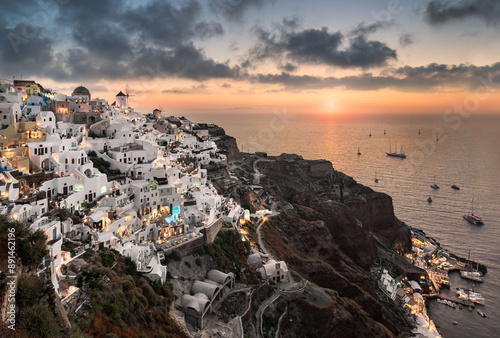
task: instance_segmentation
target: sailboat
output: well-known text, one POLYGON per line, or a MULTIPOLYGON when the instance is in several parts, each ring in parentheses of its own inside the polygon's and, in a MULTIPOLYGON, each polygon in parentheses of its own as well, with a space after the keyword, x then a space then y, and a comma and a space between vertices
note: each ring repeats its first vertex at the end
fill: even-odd
POLYGON ((436 190, 440 188, 435 182, 435 175, 434 178, 434 184, 431 185, 431 189, 432 188, 436 190))
POLYGON ((478 282, 483 282, 483 274, 479 271, 478 270, 474 271, 472 269, 472 265, 470 261, 470 251, 469 249, 468 261, 469 269, 460 271, 461 277, 467 279, 472 280, 478 282))
POLYGON ((471 205, 470 214, 464 215, 463 216, 464 219, 466 220, 470 223, 476 225, 482 225, 484 224, 483 220, 479 217, 473 214, 473 208, 474 196, 471 203, 471 205))
POLYGON ((371 138, 372 134, 370 130, 369 136, 370 136, 371 138))
POLYGON ((432 203, 433 200, 432 199, 430 195, 427 200, 429 202, 427 203, 432 203))
POLYGON ((357 154, 358 156, 362 154, 361 153, 359 148, 358 146, 358 150, 357 154))
POLYGON ((418 134, 420 135, 421 134, 421 130, 419 128, 418 134))
POLYGON ((384 128, 384 135, 386 135, 386 130, 384 128))
POLYGON ((436 136, 436 141, 439 142, 439 136, 436 136))
POLYGON ((404 152, 402 145, 399 153, 396 152, 396 146, 395 144, 395 148, 394 152, 392 152, 392 148, 390 145, 390 151, 386 153, 388 155, 386 156, 402 158, 406 158, 406 154, 404 152))
POLYGON ((375 176, 374 181, 376 183, 380 182, 379 181, 377 177, 375 172, 375 176))

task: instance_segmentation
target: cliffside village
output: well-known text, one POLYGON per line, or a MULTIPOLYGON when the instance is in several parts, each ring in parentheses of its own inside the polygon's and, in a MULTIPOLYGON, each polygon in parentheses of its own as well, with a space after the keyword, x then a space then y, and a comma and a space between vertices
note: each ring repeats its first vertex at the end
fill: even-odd
MULTIPOLYGON (((41 229, 46 233, 49 252, 39 272, 49 277, 56 292, 64 299, 78 290, 71 281, 75 276, 65 276, 62 267, 88 250, 105 247, 114 249, 136 261, 139 273, 153 280, 166 281, 167 267, 161 264, 164 254, 179 246, 213 241, 222 225, 235 227, 250 217, 248 210, 244 210, 233 199, 221 197, 207 178, 207 171, 202 165, 226 164, 226 156, 220 153, 211 135, 217 135, 222 129, 212 125, 200 125, 181 117, 163 117, 160 110, 156 109, 150 114, 137 113, 129 106, 127 94, 119 92, 111 104, 105 100, 93 97, 87 88, 79 86, 69 96, 47 90, 34 81, 15 81, 0 85, 0 198, 0 213, 26 223, 34 230, 41 229), (76 244, 76 248, 70 252, 62 250, 64 241, 76 244), (53 217, 49 211, 60 210, 60 217, 53 217)), ((193 287, 201 290, 183 300, 187 308, 196 311, 199 303, 207 303, 203 293, 212 295, 218 281, 225 285, 235 278, 216 270, 209 273, 211 283, 199 282, 193 287)))

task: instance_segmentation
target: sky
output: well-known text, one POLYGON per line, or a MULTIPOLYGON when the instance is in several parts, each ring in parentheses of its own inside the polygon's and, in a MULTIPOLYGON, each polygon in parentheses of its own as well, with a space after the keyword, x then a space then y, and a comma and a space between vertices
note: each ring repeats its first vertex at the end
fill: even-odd
POLYGON ((350 1, 316 0, 303 1, 293 0, 85 0, 8 0, 3 2, 0 14, 0 79, 22 79, 36 80, 45 87, 67 94, 80 85, 87 87, 93 96, 113 101, 115 94, 128 88, 132 106, 143 113, 158 108, 174 115, 189 113, 270 113, 278 107, 294 113, 339 115, 362 113, 444 113, 451 110, 454 114, 499 114, 500 46, 498 35, 500 28, 500 0, 354 0, 350 1))

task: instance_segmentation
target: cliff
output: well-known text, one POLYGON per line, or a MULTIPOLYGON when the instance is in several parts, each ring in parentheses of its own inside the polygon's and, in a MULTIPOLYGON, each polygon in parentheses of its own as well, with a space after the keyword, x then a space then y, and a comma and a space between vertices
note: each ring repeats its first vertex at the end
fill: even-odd
POLYGON ((410 248, 410 230, 395 217, 391 197, 383 193, 376 192, 369 188, 359 184, 349 176, 334 170, 332 164, 327 161, 310 161, 288 155, 282 155, 258 164, 258 168, 263 176, 260 183, 268 193, 278 200, 284 200, 292 204, 308 207, 317 212, 313 217, 322 220, 329 230, 334 240, 343 252, 358 264, 365 269, 371 266, 377 257, 375 241, 372 236, 377 236, 388 247, 406 250, 410 248))
POLYGON ((243 181, 255 182, 255 177, 260 177, 259 183, 263 191, 250 191, 246 194, 241 194, 249 187, 241 184, 231 190, 240 192, 238 200, 252 204, 256 209, 266 202, 271 209, 280 213, 265 222, 261 229, 262 237, 266 247, 275 258, 286 261, 290 268, 316 285, 336 291, 344 302, 332 304, 325 308, 317 308, 303 301, 295 300, 293 307, 297 320, 285 325, 283 331, 292 336, 321 336, 344 332, 344 336, 395 336, 408 329, 400 311, 393 305, 381 302, 376 291, 376 281, 368 270, 377 258, 377 242, 389 248, 409 250, 411 242, 409 229, 395 217, 391 197, 359 184, 352 178, 335 170, 329 161, 310 161, 296 155, 284 154, 278 157, 260 158, 254 155, 246 156, 241 163, 232 167, 232 172, 243 181), (311 325, 301 324, 301 317, 309 319, 311 325), (318 313, 314 318, 310 318, 310 313, 318 313), (332 314, 343 314, 332 318, 332 314), (320 327, 313 331, 315 325, 320 327))
POLYGON ((228 163, 229 162, 235 161, 239 161, 243 158, 238 148, 236 140, 234 137, 225 134, 215 139, 216 140, 216 144, 220 151, 227 156, 228 163))

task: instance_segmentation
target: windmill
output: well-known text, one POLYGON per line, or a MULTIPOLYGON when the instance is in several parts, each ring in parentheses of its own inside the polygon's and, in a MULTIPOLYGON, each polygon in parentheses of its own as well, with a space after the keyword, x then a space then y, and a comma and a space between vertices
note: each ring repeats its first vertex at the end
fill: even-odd
POLYGON ((136 96, 132 94, 130 94, 130 92, 129 87, 127 83, 126 87, 126 91, 125 95, 127 99, 127 104, 130 108, 131 104, 130 103, 130 98, 128 97, 132 96, 136 96))

